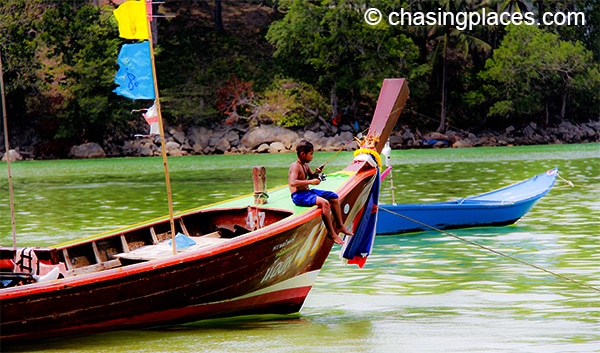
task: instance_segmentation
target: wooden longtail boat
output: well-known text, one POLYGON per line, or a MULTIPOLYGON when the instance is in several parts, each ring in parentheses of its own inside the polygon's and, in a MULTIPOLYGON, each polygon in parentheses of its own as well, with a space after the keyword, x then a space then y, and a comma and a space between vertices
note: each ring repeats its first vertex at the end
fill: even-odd
POLYGON ((434 227, 438 229, 452 229, 487 226, 501 226, 513 224, 526 214, 534 205, 540 199, 550 191, 554 184, 559 170, 555 168, 531 178, 506 187, 479 195, 464 198, 453 201, 418 204, 380 204, 377 222, 377 235, 397 234, 430 230, 434 227))
MULTIPOLYGON (((282 314, 299 312, 333 245, 322 221, 320 209, 293 206, 288 188, 284 186, 268 192, 268 203, 260 204, 253 195, 175 214, 177 254, 172 252, 170 218, 164 218, 50 248, 0 248, 1 267, 12 271, 2 273, 0 295, 0 339, 5 342, 94 333, 103 331, 182 323, 212 318, 253 314, 282 314)), ((353 161, 345 169, 328 175, 318 188, 334 190, 339 194, 344 222, 359 236, 360 220, 364 214, 377 214, 367 207, 371 192, 378 192, 379 176, 378 155, 394 126, 408 96, 408 89, 404 79, 385 79, 369 131, 353 161)))

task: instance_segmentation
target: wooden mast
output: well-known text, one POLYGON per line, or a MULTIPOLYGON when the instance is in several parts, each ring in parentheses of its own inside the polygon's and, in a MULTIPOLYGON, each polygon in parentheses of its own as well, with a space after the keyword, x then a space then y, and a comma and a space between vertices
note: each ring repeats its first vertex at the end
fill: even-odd
POLYGON ((7 114, 3 74, 2 57, 0 52, 0 92, 2 104, 3 121, 5 146, 6 153, 7 171, 8 177, 11 220, 12 229, 13 247, 16 250, 17 245, 16 240, 16 227, 14 205, 14 193, 12 181, 11 167, 10 144, 9 145, 7 114))
MULTIPOLYGON (((161 144, 161 151, 165 175, 167 194, 169 213, 169 217, 171 232, 173 254, 175 255, 176 253, 175 231, 174 216, 171 187, 166 149, 166 144, 164 132, 164 128, 161 110, 159 95, 153 45, 153 40, 151 24, 152 18, 152 13, 147 11, 148 41, 149 39, 150 54, 154 88, 155 96, 155 107, 157 112, 160 138, 161 144)), ((151 0, 146 0, 146 6, 152 6, 151 0)))

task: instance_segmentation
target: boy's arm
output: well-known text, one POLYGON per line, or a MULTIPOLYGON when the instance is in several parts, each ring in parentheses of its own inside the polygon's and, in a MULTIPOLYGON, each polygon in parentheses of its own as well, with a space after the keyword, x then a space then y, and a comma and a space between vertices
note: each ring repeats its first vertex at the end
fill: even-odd
POLYGON ((290 166, 288 177, 288 182, 289 186, 297 188, 298 187, 306 187, 309 185, 316 185, 320 184, 320 179, 300 179, 300 167, 295 163, 290 166))

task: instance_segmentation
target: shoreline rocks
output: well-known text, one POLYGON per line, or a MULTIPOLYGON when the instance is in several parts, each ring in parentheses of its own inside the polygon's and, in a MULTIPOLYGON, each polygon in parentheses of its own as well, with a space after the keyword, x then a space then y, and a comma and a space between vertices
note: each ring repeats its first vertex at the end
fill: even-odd
MULTIPOLYGON (((181 127, 167 127, 165 133, 166 147, 168 156, 224 154, 277 153, 293 153, 297 142, 303 139, 310 140, 315 146, 315 151, 355 150, 358 146, 350 126, 344 126, 334 129, 335 133, 326 134, 326 128, 319 131, 297 131, 273 125, 262 125, 250 128, 236 125, 220 125, 214 128, 199 127, 195 126, 186 130, 181 127)), ((423 133, 414 131, 405 126, 398 126, 390 138, 390 144, 393 149, 432 148, 464 148, 486 146, 506 146, 600 142, 600 121, 594 121, 578 124, 563 121, 559 125, 542 128, 533 122, 521 127, 510 126, 503 130, 494 132, 488 131, 475 134, 467 131, 448 130, 444 134, 435 132, 423 133)), ((140 157, 161 155, 160 136, 137 136, 121 142, 105 141, 102 145, 93 142, 74 146, 70 149, 69 158, 140 157)), ((13 161, 43 158, 35 155, 33 146, 21 146, 10 151, 13 161)), ((4 160, 5 156, 0 152, 4 160)))
POLYGON ((497 132, 483 132, 476 135, 470 132, 450 130, 443 134, 439 133, 430 133, 422 134, 418 131, 414 132, 407 128, 402 129, 390 138, 391 147, 395 149, 412 148, 423 148, 427 147, 440 148, 450 147, 455 148, 463 148, 489 146, 507 146, 530 145, 588 143, 600 142, 600 121, 591 121, 577 125, 564 121, 557 126, 553 127, 539 128, 536 123, 531 123, 521 128, 510 126, 503 131, 497 132))

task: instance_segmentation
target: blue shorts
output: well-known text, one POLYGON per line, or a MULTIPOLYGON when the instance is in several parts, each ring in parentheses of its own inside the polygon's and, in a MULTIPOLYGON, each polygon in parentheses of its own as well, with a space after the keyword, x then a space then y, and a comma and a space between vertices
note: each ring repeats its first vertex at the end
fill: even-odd
POLYGON ((323 190, 315 189, 310 189, 308 190, 302 190, 294 192, 291 196, 293 201, 295 205, 308 207, 316 205, 316 201, 317 197, 321 197, 328 200, 338 198, 338 196, 335 192, 323 190))

